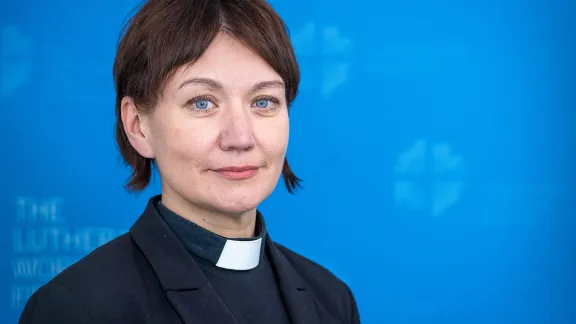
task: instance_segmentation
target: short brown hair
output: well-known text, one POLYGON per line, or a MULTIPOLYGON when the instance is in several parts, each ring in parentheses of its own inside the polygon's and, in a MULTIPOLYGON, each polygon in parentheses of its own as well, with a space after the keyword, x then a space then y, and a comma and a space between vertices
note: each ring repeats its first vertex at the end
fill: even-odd
MULTIPOLYGON (((131 145, 124 130, 121 115, 121 103, 124 96, 131 96, 134 100, 135 104, 142 113, 149 113, 156 103, 167 82, 174 72, 180 67, 193 62, 201 56, 219 32, 225 32, 240 41, 260 55, 282 78, 286 87, 285 93, 289 108, 296 96, 300 75, 293 48, 285 24, 269 4, 262 0, 150 0, 143 3, 137 12, 124 26, 118 45, 113 71, 116 93, 116 124, 115 129, 117 145, 126 165, 133 170, 125 187, 130 191, 140 191, 146 188, 150 182, 154 161, 141 156, 131 145)), ((282 172, 287 189, 292 194, 301 181, 292 171, 285 159, 282 172)))

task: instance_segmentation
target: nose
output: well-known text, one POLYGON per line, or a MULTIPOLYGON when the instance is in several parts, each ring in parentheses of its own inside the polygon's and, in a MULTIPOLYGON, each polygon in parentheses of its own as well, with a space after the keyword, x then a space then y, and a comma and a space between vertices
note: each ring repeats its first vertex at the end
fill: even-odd
POLYGON ((222 150, 227 151, 233 150, 244 151, 251 150, 255 144, 253 133, 252 121, 248 112, 243 109, 235 109, 227 112, 224 117, 223 127, 220 136, 220 146, 222 150))

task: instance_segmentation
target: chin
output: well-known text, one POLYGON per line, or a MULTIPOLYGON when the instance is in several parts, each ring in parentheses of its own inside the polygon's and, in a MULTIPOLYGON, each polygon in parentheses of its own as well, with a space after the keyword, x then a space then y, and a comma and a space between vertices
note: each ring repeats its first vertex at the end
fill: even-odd
POLYGON ((255 202, 240 201, 236 202, 221 202, 217 205, 215 207, 221 211, 227 214, 242 214, 249 211, 253 210, 257 208, 260 202, 255 202))
POLYGON ((239 190, 241 191, 237 191, 231 192, 225 195, 220 196, 217 202, 214 207, 215 207, 223 212, 233 214, 240 214, 257 208, 269 195, 261 192, 247 191, 239 190))

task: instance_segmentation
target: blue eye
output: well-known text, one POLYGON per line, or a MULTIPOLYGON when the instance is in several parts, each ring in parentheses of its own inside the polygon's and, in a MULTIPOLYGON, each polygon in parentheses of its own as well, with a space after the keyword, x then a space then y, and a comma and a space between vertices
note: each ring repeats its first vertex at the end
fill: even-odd
POLYGON ((269 104, 269 100, 265 99, 260 99, 256 101, 255 100, 255 105, 259 108, 263 109, 267 108, 269 104))
POLYGON ((199 100, 194 103, 195 108, 202 110, 209 108, 210 102, 211 101, 205 100, 199 100))

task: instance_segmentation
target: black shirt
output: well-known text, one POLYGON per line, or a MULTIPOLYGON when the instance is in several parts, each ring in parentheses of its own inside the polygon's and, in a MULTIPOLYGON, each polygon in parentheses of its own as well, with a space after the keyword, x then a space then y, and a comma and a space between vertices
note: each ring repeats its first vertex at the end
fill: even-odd
POLYGON ((156 207, 161 216, 191 254, 197 261, 200 267, 222 300, 239 324, 289 324, 290 320, 277 284, 277 279, 265 249, 266 227, 262 216, 258 211, 255 237, 247 239, 231 239, 222 237, 203 228, 171 211, 159 201, 156 207))

